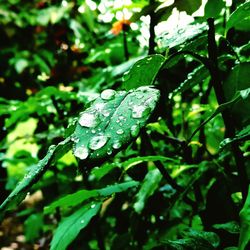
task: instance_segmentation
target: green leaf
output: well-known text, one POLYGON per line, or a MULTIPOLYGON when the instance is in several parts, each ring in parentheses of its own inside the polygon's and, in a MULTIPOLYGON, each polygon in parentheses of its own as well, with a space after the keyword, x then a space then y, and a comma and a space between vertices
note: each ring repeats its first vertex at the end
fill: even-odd
POLYGON ((70 243, 74 240, 82 229, 86 227, 92 218, 94 216, 98 213, 101 207, 101 202, 97 203, 91 203, 83 206, 78 210, 69 216, 63 219, 63 220, 59 225, 53 237, 51 244, 51 250, 65 250, 70 243))
POLYGON ((25 231, 25 235, 26 241, 31 242, 32 242, 37 238, 40 236, 42 230, 43 224, 43 215, 40 213, 36 214, 33 214, 28 217, 25 221, 24 223, 25 231))
POLYGON ((202 3, 202 0, 195 0, 197 1, 189 0, 176 0, 174 4, 175 8, 176 6, 179 11, 187 11, 185 12, 189 15, 193 14, 196 10, 198 10, 202 3))
POLYGON ((250 31, 250 14, 249 16, 250 8, 250 2, 248 1, 239 6, 230 16, 227 23, 226 28, 226 30, 228 30, 233 27, 237 30, 243 31, 247 32, 250 31))
POLYGON ((146 123, 154 109, 159 98, 159 92, 157 89, 147 86, 145 86, 128 92, 122 91, 117 92, 111 89, 104 90, 101 94, 92 104, 88 109, 81 113, 74 133, 71 139, 74 141, 74 155, 80 159, 86 161, 89 166, 102 162, 112 155, 117 153, 123 147, 127 145, 138 136, 140 130, 146 123))
POLYGON ((250 186, 249 184, 248 191, 248 195, 244 205, 241 211, 240 212, 240 216, 241 226, 240 233, 239 246, 239 250, 245 250, 247 245, 250 241, 250 186))
POLYGON ((233 142, 242 140, 246 140, 250 138, 250 125, 249 125, 237 133, 236 134, 234 138, 225 138, 220 144, 220 148, 224 148, 227 145, 233 142))
POLYGON ((186 25, 185 28, 178 29, 174 32, 168 32, 162 33, 157 39, 159 44, 159 48, 162 52, 168 48, 173 48, 181 45, 185 46, 186 43, 199 38, 202 33, 207 30, 207 24, 205 23, 193 23, 186 25))
POLYGON ((126 182, 109 186, 106 187, 101 189, 91 190, 81 190, 75 193, 67 195, 57 200, 44 209, 44 213, 47 214, 53 212, 57 207, 64 208, 72 206, 75 206, 91 198, 96 198, 98 197, 103 198, 101 197, 109 196, 115 193, 123 192, 132 187, 136 187, 139 183, 135 181, 128 181, 130 182, 126 182))
POLYGON ((221 229, 233 234, 238 234, 240 230, 240 226, 239 226, 238 222, 234 221, 232 221, 222 224, 215 224, 214 223, 213 228, 217 229, 221 229))
POLYGON ((157 54, 155 55, 151 55, 144 58, 136 62, 129 71, 124 74, 123 81, 123 88, 127 89, 128 90, 142 86, 148 85, 152 85, 157 74, 165 60, 165 57, 157 54))
POLYGON ((125 170, 127 170, 131 167, 146 161, 161 161, 163 162, 168 161, 176 163, 176 164, 180 162, 179 161, 172 158, 161 156, 145 156, 141 157, 138 157, 132 158, 122 163, 121 164, 125 170))
POLYGON ((225 2, 222 0, 211 0, 207 1, 207 2, 205 6, 205 13, 204 17, 207 18, 205 19, 213 17, 214 18, 219 16, 222 10, 225 6, 225 2))
POLYGON ((46 155, 43 159, 39 161, 39 163, 32 168, 29 173, 25 175, 22 181, 18 183, 16 187, 0 206, 0 214, 1 216, 4 211, 9 210, 15 208, 26 196, 29 190, 32 186, 34 184, 39 180, 50 166, 57 154, 60 153, 61 146, 66 145, 69 147, 71 143, 69 139, 66 139, 66 140, 58 144, 57 146, 53 145, 50 147, 46 155))
POLYGON ((217 115, 224 111, 226 109, 230 108, 242 99, 240 94, 241 93, 237 92, 234 98, 230 101, 222 104, 218 106, 216 110, 203 122, 202 123, 197 129, 196 128, 190 137, 189 140, 190 142, 193 137, 200 129, 202 127, 205 125, 217 115))
POLYGON ((154 170, 149 171, 145 177, 143 181, 142 185, 137 195, 136 196, 136 201, 133 206, 134 208, 137 213, 141 213, 144 208, 146 202, 149 197, 154 194, 155 190, 157 189, 162 178, 162 176, 159 170, 157 169, 152 169, 154 170))
POLYGON ((205 66, 203 65, 201 65, 193 70, 193 71, 188 74, 187 79, 183 82, 181 84, 178 88, 173 91, 173 95, 177 94, 178 93, 182 93, 185 91, 202 82, 209 76, 209 72, 205 66))
POLYGON ((250 108, 249 110, 250 102, 249 92, 250 84, 250 80, 249 76, 250 68, 250 62, 245 62, 237 65, 232 69, 228 75, 226 80, 223 83, 223 88, 225 95, 225 97, 227 101, 232 99, 239 90, 243 99, 233 106, 231 110, 232 116, 234 116, 234 122, 238 129, 240 129, 245 126, 249 124, 250 118, 250 108))

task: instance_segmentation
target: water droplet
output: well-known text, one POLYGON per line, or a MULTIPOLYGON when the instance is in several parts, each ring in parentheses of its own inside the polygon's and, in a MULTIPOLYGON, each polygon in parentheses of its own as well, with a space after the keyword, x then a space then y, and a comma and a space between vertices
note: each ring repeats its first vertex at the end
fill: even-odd
POLYGON ((108 149, 107 154, 110 155, 112 154, 112 150, 110 149, 108 149))
POLYGON ((95 128, 94 130, 93 128, 91 131, 92 134, 95 134, 96 132, 95 128))
POLYGON ((82 160, 86 159, 88 157, 89 153, 88 149, 83 145, 84 146, 76 147, 74 151, 74 155, 82 160))
POLYGON ((147 60, 147 61, 151 61, 152 59, 152 57, 148 57, 147 60))
POLYGON ((121 146, 121 142, 117 140, 115 141, 114 142, 112 146, 114 149, 119 149, 121 146))
POLYGON ((94 137, 90 140, 89 144, 89 148, 93 150, 96 150, 101 148, 107 143, 108 137, 104 135, 99 135, 94 137))
POLYGON ((120 135, 124 133, 123 129, 119 129, 115 132, 120 135))
POLYGON ((139 125, 135 125, 131 126, 131 130, 130 128, 131 132, 131 134, 134 138, 135 137, 139 134, 140 129, 139 125))
POLYGON ((95 208, 96 204, 92 204, 91 207, 92 209, 95 208))
POLYGON ((103 100, 109 100, 114 98, 116 93, 116 91, 111 89, 107 89, 103 91, 102 90, 101 97, 103 100))
POLYGON ((80 139, 78 137, 74 136, 70 139, 74 142, 77 143, 78 143, 80 139))
POLYGON ((144 106, 140 105, 142 106, 134 106, 132 110, 132 117, 135 118, 141 118, 149 114, 151 110, 148 106, 144 106))
POLYGON ((86 221, 83 220, 81 220, 80 223, 82 224, 86 221))
POLYGON ((143 98, 143 93, 141 92, 136 92, 135 96, 137 96, 135 97, 139 99, 143 98))
POLYGON ((106 110, 103 110, 102 115, 105 117, 109 117, 110 116, 110 112, 106 110))
POLYGON ((93 113, 89 113, 85 112, 86 113, 82 113, 79 120, 79 123, 81 126, 91 128, 89 127, 94 127, 98 124, 100 120, 99 120, 97 115, 93 113))

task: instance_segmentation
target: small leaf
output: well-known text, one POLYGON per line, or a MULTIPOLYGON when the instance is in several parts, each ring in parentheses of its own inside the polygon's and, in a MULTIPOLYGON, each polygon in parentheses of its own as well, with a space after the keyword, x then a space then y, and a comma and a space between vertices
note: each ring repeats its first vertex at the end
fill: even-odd
POLYGON ((159 98, 159 92, 157 89, 146 86, 128 92, 122 91, 117 92, 114 90, 109 89, 105 90, 101 93, 100 97, 96 99, 88 109, 81 113, 74 133, 71 138, 74 143, 74 155, 80 159, 86 161, 89 166, 103 161, 120 150, 138 136, 140 130, 146 123, 154 109, 159 98))
POLYGON ((51 244, 51 250, 65 250, 70 243, 74 240, 82 229, 86 227, 92 218, 94 216, 98 213, 101 207, 101 203, 100 202, 98 203, 93 203, 83 206, 78 210, 69 216, 63 219, 63 220, 59 225, 53 237, 51 244))
POLYGON ((244 31, 246 32, 250 30, 250 14, 249 16, 250 8, 250 2, 248 1, 239 6, 230 16, 227 23, 226 28, 226 30, 228 30, 233 27, 237 30, 244 31))
POLYGON ((240 228, 239 224, 235 221, 231 221, 223 224, 217 224, 213 225, 213 228, 217 229, 221 229, 233 234, 238 234, 240 230, 240 228))
POLYGON ((188 74, 187 79, 183 82, 181 84, 178 88, 173 91, 173 95, 175 95, 177 93, 183 93, 183 92, 204 81, 209 75, 209 73, 207 69, 204 65, 201 65, 193 70, 193 71, 188 74))
POLYGON ((125 170, 127 170, 131 167, 141 163, 141 162, 150 161, 163 161, 161 162, 168 161, 173 162, 177 164, 179 163, 179 161, 175 159, 167 157, 161 156, 142 156, 144 157, 139 157, 131 158, 128 160, 122 163, 121 164, 125 170))
POLYGON ((157 189, 162 178, 162 176, 159 170, 157 169, 155 169, 148 172, 144 179, 141 187, 137 195, 136 196, 136 201, 134 204, 134 208, 137 213, 141 213, 144 208, 145 204, 147 200, 155 191, 157 189))
POLYGON ((220 148, 224 148, 227 145, 231 143, 236 141, 245 140, 249 139, 250 135, 250 125, 249 125, 237 133, 236 134, 234 138, 225 138, 220 144, 220 148))
POLYGON ((157 55, 151 55, 144 58, 136 62, 129 71, 124 74, 123 81, 123 88, 127 89, 128 90, 142 86, 148 85, 152 85, 157 74, 165 60, 164 56, 155 54, 157 55))
POLYGON ((222 0, 211 0, 207 1, 207 2, 205 6, 205 13, 204 17, 207 19, 208 18, 214 17, 215 18, 219 16, 222 10, 225 6, 225 2, 222 0))
POLYGON ((91 198, 102 197, 109 196, 115 193, 123 192, 132 187, 136 187, 139 183, 135 181, 128 181, 130 182, 126 182, 113 185, 101 189, 93 190, 81 190, 75 193, 67 195, 57 200, 44 209, 44 213, 47 214, 52 212, 58 207, 63 208, 73 206, 75 206, 91 198))

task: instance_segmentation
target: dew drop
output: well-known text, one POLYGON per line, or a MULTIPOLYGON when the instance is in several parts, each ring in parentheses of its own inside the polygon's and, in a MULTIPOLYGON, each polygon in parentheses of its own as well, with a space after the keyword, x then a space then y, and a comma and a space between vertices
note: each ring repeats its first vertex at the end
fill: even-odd
POLYGON ((81 147, 76 147, 74 151, 74 155, 82 160, 86 159, 88 157, 89 153, 88 149, 84 146, 79 146, 81 147))
POLYGON ((92 209, 95 208, 96 204, 92 204, 91 207, 92 209))
POLYGON ((139 125, 135 125, 131 126, 131 130, 130 128, 131 132, 131 134, 134 138, 135 137, 139 134, 140 129, 139 125))
POLYGON ((92 113, 90 113, 84 112, 86 113, 82 113, 79 120, 79 123, 81 126, 90 128, 91 127, 95 127, 99 122, 99 120, 96 114, 92 113))
POLYGON ((96 150, 101 148, 107 143, 108 137, 104 135, 99 135, 94 137, 90 140, 89 144, 89 148, 93 150, 96 150))
POLYGON ((121 142, 117 140, 116 142, 115 140, 112 146, 114 149, 119 149, 121 146, 121 142))
POLYGON ((135 118, 141 118, 149 114, 151 110, 148 106, 144 106, 140 105, 142 106, 134 106, 132 110, 132 117, 135 118))
POLYGON ((112 154, 112 150, 110 149, 108 149, 107 154, 110 155, 112 154))
POLYGON ((119 129, 115 132, 120 135, 124 133, 123 129, 119 129))
POLYGON ((82 224, 86 221, 83 220, 81 220, 80 223, 82 224))
POLYGON ((102 90, 101 97, 103 100, 110 100, 114 98, 116 93, 116 91, 111 89, 107 89, 103 91, 102 90))
POLYGON ((95 134, 96 132, 95 128, 94 130, 93 128, 91 131, 92 134, 95 134))
POLYGON ((72 141, 76 143, 78 143, 80 139, 78 137, 74 136, 71 138, 71 142, 72 141))

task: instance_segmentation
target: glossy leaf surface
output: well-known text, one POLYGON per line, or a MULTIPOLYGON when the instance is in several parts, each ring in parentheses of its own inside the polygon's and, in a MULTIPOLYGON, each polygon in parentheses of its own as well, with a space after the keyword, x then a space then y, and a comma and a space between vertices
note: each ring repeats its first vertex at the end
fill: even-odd
POLYGON ((117 92, 110 89, 105 90, 101 93, 100 97, 96 99, 88 109, 81 113, 74 133, 71 140, 74 142, 74 155, 82 160, 86 160, 88 164, 102 161, 111 155, 116 153, 123 147, 128 144, 140 134, 140 130, 146 123, 154 109, 159 98, 159 92, 157 89, 146 86, 128 92, 122 91, 117 92))

